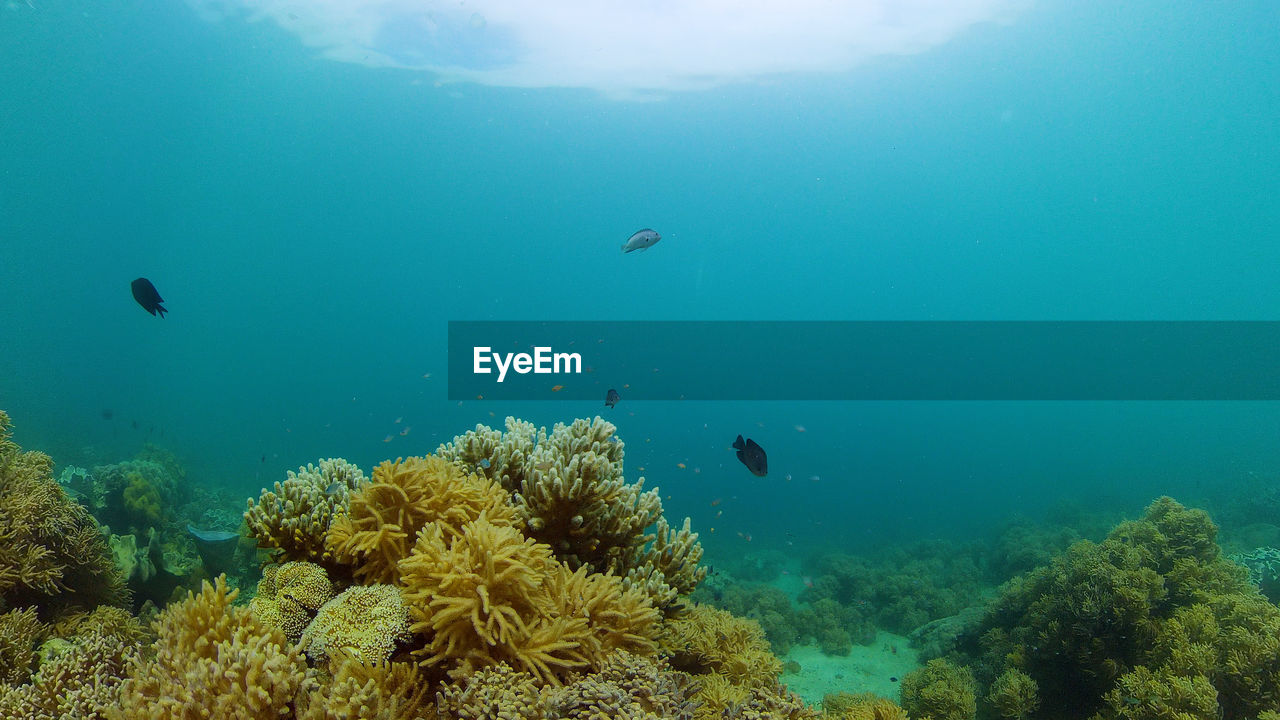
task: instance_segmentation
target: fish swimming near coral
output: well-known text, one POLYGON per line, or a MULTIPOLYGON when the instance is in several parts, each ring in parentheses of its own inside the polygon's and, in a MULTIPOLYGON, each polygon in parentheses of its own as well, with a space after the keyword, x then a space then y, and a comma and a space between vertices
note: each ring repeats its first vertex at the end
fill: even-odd
POLYGON ((131 288, 133 296, 140 306, 154 316, 158 314, 162 319, 167 311, 162 305, 163 300, 150 280, 146 278, 138 278, 131 282, 131 288))
POLYGON ((738 435, 732 446, 737 450, 736 456, 756 477, 763 477, 767 475, 767 457, 763 448, 753 440, 749 439, 744 440, 742 435, 738 435))
POLYGON ((614 408, 621 398, 617 391, 614 389, 609 389, 606 395, 605 402, 605 407, 614 408))
POLYGON ((645 228, 634 233, 621 247, 622 253, 629 253, 638 250, 644 250, 656 244, 661 238, 660 234, 651 229, 645 228))

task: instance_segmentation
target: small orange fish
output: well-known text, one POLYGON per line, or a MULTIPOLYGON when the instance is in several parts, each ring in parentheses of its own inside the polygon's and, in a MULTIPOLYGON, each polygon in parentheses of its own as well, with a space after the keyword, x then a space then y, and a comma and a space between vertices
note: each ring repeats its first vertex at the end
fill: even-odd
POLYGON ((383 440, 384 443, 388 443, 392 441, 393 437, 392 435, 387 435, 383 440))
POLYGON ((558 392, 564 389, 565 385, 558 385, 560 384, 556 385, 551 388, 552 392, 558 392))
POLYGON ((432 373, 427 373, 423 374, 422 377, 424 379, 429 379, 432 377, 432 373))
POLYGON ((711 501, 710 505, 712 506, 710 507, 716 507, 720 505, 723 501, 723 499, 721 498, 715 498, 715 499, 711 501))
POLYGON ((476 396, 476 400, 483 400, 484 398, 485 397, 481 394, 479 394, 476 396))
POLYGON ((637 468, 638 471, 642 472, 645 470, 645 466, 641 466, 637 468))
POLYGON ((630 386, 629 384, 625 384, 622 386, 624 389, 628 389, 630 386))
POLYGON ((682 462, 676 464, 679 469, 686 469, 686 464, 682 462))

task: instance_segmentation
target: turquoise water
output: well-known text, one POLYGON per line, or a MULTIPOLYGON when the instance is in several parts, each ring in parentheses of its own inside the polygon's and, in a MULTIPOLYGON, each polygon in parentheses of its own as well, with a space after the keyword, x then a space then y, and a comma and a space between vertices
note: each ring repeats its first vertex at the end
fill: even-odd
MULTIPOLYGON (((839 319, 1275 319, 1280 303, 1280 145, 1277 141, 1280 9, 1274 3, 1032 2, 1010 11, 1004 22, 978 22, 918 51, 872 55, 856 65, 635 95, 592 87, 510 87, 470 82, 438 84, 431 73, 328 59, 275 19, 208 21, 188 5, 126 2, 106 6, 33 0, 0 6, 0 289, 0 403, 14 418, 20 444, 49 451, 60 463, 94 464, 131 456, 145 440, 174 448, 196 481, 252 493, 316 457, 343 456, 367 468, 384 458, 424 453, 479 422, 499 426, 507 414, 544 424, 602 413, 619 425, 631 470, 662 488, 670 515, 692 515, 713 555, 788 537, 839 548, 972 531, 1067 502, 1134 513, 1159 493, 1206 505, 1241 482, 1280 474, 1280 409, 1269 403, 624 403, 608 412, 597 403, 454 403, 445 399, 444 333, 448 320, 839 319), (739 432, 769 449, 770 476, 750 477, 728 449, 739 432), (127 291, 136 276, 153 279, 171 312, 163 321, 141 312, 127 291), (617 247, 638 227, 658 228, 665 240, 647 252, 621 256, 617 247)), ((467 54, 484 36, 464 35, 449 52, 467 54)), ((385 41, 403 60, 413 33, 385 41)), ((501 50, 479 52, 477 65, 500 62, 501 50)))

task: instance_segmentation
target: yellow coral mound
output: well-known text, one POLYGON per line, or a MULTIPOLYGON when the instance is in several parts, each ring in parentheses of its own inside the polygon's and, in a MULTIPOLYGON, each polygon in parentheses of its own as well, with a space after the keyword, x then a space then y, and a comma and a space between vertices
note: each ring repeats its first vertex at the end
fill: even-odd
POLYGON ((370 664, 384 663, 389 660, 398 645, 409 638, 409 617, 404 601, 397 587, 389 585, 352 586, 322 606, 302 635, 300 644, 314 661, 341 659, 345 654, 370 664))
POLYGON ((342 654, 332 662, 336 668, 330 676, 298 699, 297 720, 433 720, 437 717, 435 696, 431 694, 429 684, 415 664, 378 662, 367 663, 349 654, 342 654))
POLYGON ((265 568, 255 596, 250 602, 249 608, 256 618, 270 626, 280 628, 290 641, 297 641, 320 608, 334 596, 333 586, 323 568, 311 562, 288 562, 281 565, 270 565, 265 568))
POLYGON ((494 524, 512 525, 517 517, 507 494, 499 485, 478 475, 464 473, 454 464, 434 455, 382 463, 374 471, 372 481, 353 494, 347 511, 334 520, 327 535, 326 546, 337 560, 355 567, 354 575, 363 581, 390 584, 399 581, 398 562, 407 556, 419 532, 429 525, 437 528, 449 539, 459 534, 461 526, 484 515, 494 524))
POLYGON ((228 718, 267 718, 286 716, 303 680, 305 665, 297 648, 288 643, 282 631, 257 621, 246 608, 230 605, 239 591, 228 591, 224 576, 217 577, 212 585, 206 581, 200 594, 188 593, 187 600, 167 608, 156 622, 158 637, 153 660, 134 659, 120 695, 120 703, 107 715, 113 720, 139 720, 162 717, 172 720, 197 720, 210 717, 210 710, 216 708, 228 718))

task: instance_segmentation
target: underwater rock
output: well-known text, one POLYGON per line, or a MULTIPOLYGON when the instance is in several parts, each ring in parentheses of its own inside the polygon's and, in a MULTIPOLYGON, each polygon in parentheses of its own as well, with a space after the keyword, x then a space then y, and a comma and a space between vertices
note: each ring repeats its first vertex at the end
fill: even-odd
POLYGON ((213 530, 207 530, 197 529, 188 523, 187 528, 188 534, 194 538, 197 551, 206 570, 212 576, 228 572, 232 569, 240 537, 239 533, 213 530))

